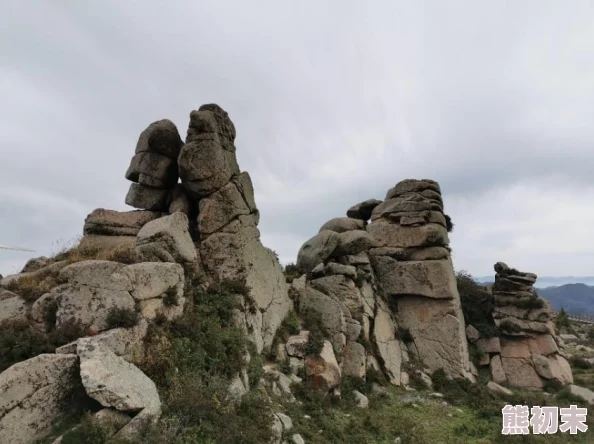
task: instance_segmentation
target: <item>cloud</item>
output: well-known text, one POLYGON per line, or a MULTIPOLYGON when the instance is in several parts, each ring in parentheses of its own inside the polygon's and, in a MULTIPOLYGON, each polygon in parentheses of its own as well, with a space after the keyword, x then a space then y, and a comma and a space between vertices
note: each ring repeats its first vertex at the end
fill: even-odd
MULTIPOLYGON (((261 1, 257 5, 194 2, 187 0, 163 6, 156 1, 104 2, 64 6, 54 3, 39 4, 34 10, 13 2, 0 19, 0 92, 4 105, 0 111, 0 241, 50 253, 52 242, 81 234, 84 216, 97 207, 126 210, 123 200, 129 185, 123 177, 139 134, 151 121, 170 117, 184 135, 190 111, 203 103, 215 102, 226 108, 236 125, 239 164, 252 175, 261 216, 262 239, 286 261, 294 260, 299 246, 332 217, 343 215, 348 207, 370 197, 383 198, 387 189, 406 177, 431 178, 440 181, 447 211, 457 225, 451 236, 455 265, 478 275, 491 274, 491 265, 497 260, 544 275, 588 274, 594 251, 585 240, 592 220, 587 203, 594 197, 590 184, 594 134, 590 116, 594 114, 594 31, 590 23, 591 11, 586 2, 574 2, 570 7, 554 2, 490 3, 446 2, 287 2, 261 1)), ((26 260, 22 253, 2 251, 0 255, 0 272, 7 273, 26 260)))

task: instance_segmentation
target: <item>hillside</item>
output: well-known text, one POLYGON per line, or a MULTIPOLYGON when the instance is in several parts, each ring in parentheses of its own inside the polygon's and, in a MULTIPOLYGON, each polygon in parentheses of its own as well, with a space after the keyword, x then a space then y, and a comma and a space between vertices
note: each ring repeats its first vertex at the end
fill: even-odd
POLYGON ((550 287, 537 289, 540 296, 550 301, 554 310, 558 310, 563 307, 568 313, 585 314, 594 314, 594 287, 580 283, 575 284, 568 284, 557 287, 550 287))

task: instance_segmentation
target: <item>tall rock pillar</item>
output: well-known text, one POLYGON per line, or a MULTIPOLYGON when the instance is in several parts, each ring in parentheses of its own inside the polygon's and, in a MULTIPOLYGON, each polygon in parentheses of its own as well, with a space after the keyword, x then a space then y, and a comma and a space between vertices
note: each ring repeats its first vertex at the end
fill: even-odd
POLYGON ((470 369, 464 320, 453 267, 448 246, 449 242, 440 188, 437 182, 429 180, 417 180, 409 179, 400 182, 388 192, 384 201, 373 209, 370 223, 366 228, 376 245, 368 251, 381 295, 388 303, 395 316, 400 328, 408 330, 412 339, 409 349, 432 371, 443 368, 449 376, 473 379, 470 369))

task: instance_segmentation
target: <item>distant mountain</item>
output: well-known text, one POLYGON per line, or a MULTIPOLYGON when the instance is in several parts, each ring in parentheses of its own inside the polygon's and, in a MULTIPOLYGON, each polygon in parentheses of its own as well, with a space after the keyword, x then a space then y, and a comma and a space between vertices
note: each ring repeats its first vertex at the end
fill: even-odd
MULTIPOLYGON (((549 276, 539 276, 534 287, 539 288, 555 287, 562 286, 568 284, 584 284, 588 286, 594 286, 594 276, 584 276, 580 277, 568 276, 553 277, 549 276)), ((475 277, 475 280, 481 283, 494 283, 494 275, 489 276, 485 276, 475 277)))
POLYGON ((557 287, 538 288, 537 293, 542 297, 550 301, 554 309, 559 310, 562 306, 568 313, 587 314, 594 314, 594 287, 580 283, 575 284, 568 284, 557 287))

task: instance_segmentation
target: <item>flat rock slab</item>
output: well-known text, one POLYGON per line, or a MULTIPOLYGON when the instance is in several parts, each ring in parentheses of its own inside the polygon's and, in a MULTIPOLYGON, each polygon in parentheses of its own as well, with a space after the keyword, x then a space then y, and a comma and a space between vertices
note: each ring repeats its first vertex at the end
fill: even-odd
POLYGON ((80 359, 80 373, 83 385, 88 395, 106 407, 112 407, 120 411, 129 412, 138 412, 146 408, 153 409, 160 407, 160 399, 154 382, 135 366, 117 355, 110 349, 102 344, 93 342, 91 338, 84 338, 79 340, 77 347, 77 353, 80 359))

